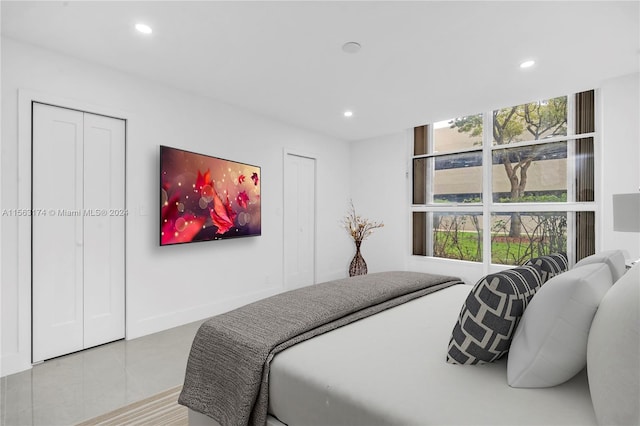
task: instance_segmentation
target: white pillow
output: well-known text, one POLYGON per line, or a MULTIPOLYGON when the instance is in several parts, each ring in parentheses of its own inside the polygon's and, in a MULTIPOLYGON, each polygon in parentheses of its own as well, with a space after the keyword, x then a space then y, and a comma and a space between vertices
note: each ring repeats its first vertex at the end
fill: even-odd
POLYGON ((588 264, 599 263, 606 263, 611 270, 614 283, 620 279, 625 274, 626 270, 624 251, 620 250, 607 250, 584 258, 575 264, 574 268, 583 266, 588 264))
POLYGON ((636 265, 621 278, 605 295, 594 318, 589 335, 587 354, 587 368, 590 391, 598 424, 615 425, 640 425, 640 316, 639 312, 640 298, 640 265, 636 265))
POLYGON ((569 380, 586 366, 588 335, 594 315, 603 296, 612 285, 612 277, 609 267, 601 262, 571 270, 554 277, 545 283, 534 296, 525 310, 514 336, 509 352, 507 367, 508 384, 513 387, 533 388, 554 386, 569 380))

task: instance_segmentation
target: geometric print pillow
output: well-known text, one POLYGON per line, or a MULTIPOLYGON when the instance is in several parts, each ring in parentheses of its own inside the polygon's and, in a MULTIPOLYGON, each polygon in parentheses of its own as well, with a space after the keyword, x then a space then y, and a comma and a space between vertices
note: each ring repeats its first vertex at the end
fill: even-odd
POLYGON ((540 266, 536 265, 527 265, 488 275, 480 280, 474 287, 463 305, 457 321, 454 327, 448 348, 447 362, 454 364, 481 364, 495 361, 508 352, 514 332, 525 309, 532 297, 542 285, 540 266))
POLYGON ((543 284, 551 278, 559 274, 568 270, 568 259, 566 253, 562 252, 563 253, 557 253, 546 255, 531 259, 523 265, 540 265, 543 284))

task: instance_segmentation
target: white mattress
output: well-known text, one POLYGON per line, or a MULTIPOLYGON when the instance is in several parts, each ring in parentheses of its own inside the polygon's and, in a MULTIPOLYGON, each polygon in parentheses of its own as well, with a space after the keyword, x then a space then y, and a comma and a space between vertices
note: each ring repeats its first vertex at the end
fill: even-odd
POLYGON ((278 354, 270 364, 269 413, 289 426, 306 425, 398 425, 402 424, 433 425, 596 425, 585 371, 563 385, 542 389, 517 389, 508 387, 506 377, 506 358, 489 365, 466 366, 446 364, 446 353, 451 331, 471 286, 456 285, 298 344, 278 354))

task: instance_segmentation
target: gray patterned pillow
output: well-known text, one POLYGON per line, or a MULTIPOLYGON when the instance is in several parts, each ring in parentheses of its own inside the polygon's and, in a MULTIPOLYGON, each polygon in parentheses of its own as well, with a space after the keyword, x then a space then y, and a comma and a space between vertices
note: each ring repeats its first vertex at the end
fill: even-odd
POLYGON ((543 284, 551 278, 559 274, 568 270, 568 261, 567 254, 562 252, 563 253, 557 253, 546 255, 531 259, 523 265, 537 265, 541 268, 541 273, 543 284))
POLYGON ((480 280, 474 287, 463 305, 449 343, 447 357, 447 362, 454 364, 473 364, 493 362, 508 352, 515 329, 528 303, 542 284, 540 267, 536 265, 527 265, 488 275, 480 280))

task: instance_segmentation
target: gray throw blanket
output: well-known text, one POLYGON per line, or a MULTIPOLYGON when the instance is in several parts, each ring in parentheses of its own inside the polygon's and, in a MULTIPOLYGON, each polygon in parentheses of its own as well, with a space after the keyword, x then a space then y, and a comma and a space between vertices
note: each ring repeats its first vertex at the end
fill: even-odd
POLYGON ((412 272, 384 272, 327 282, 279 294, 214 317, 202 324, 195 337, 188 360, 184 385, 179 403, 214 419, 224 426, 252 424, 262 426, 266 423, 268 403, 268 386, 269 364, 275 354, 297 343, 424 295, 461 282, 453 277, 412 272))

